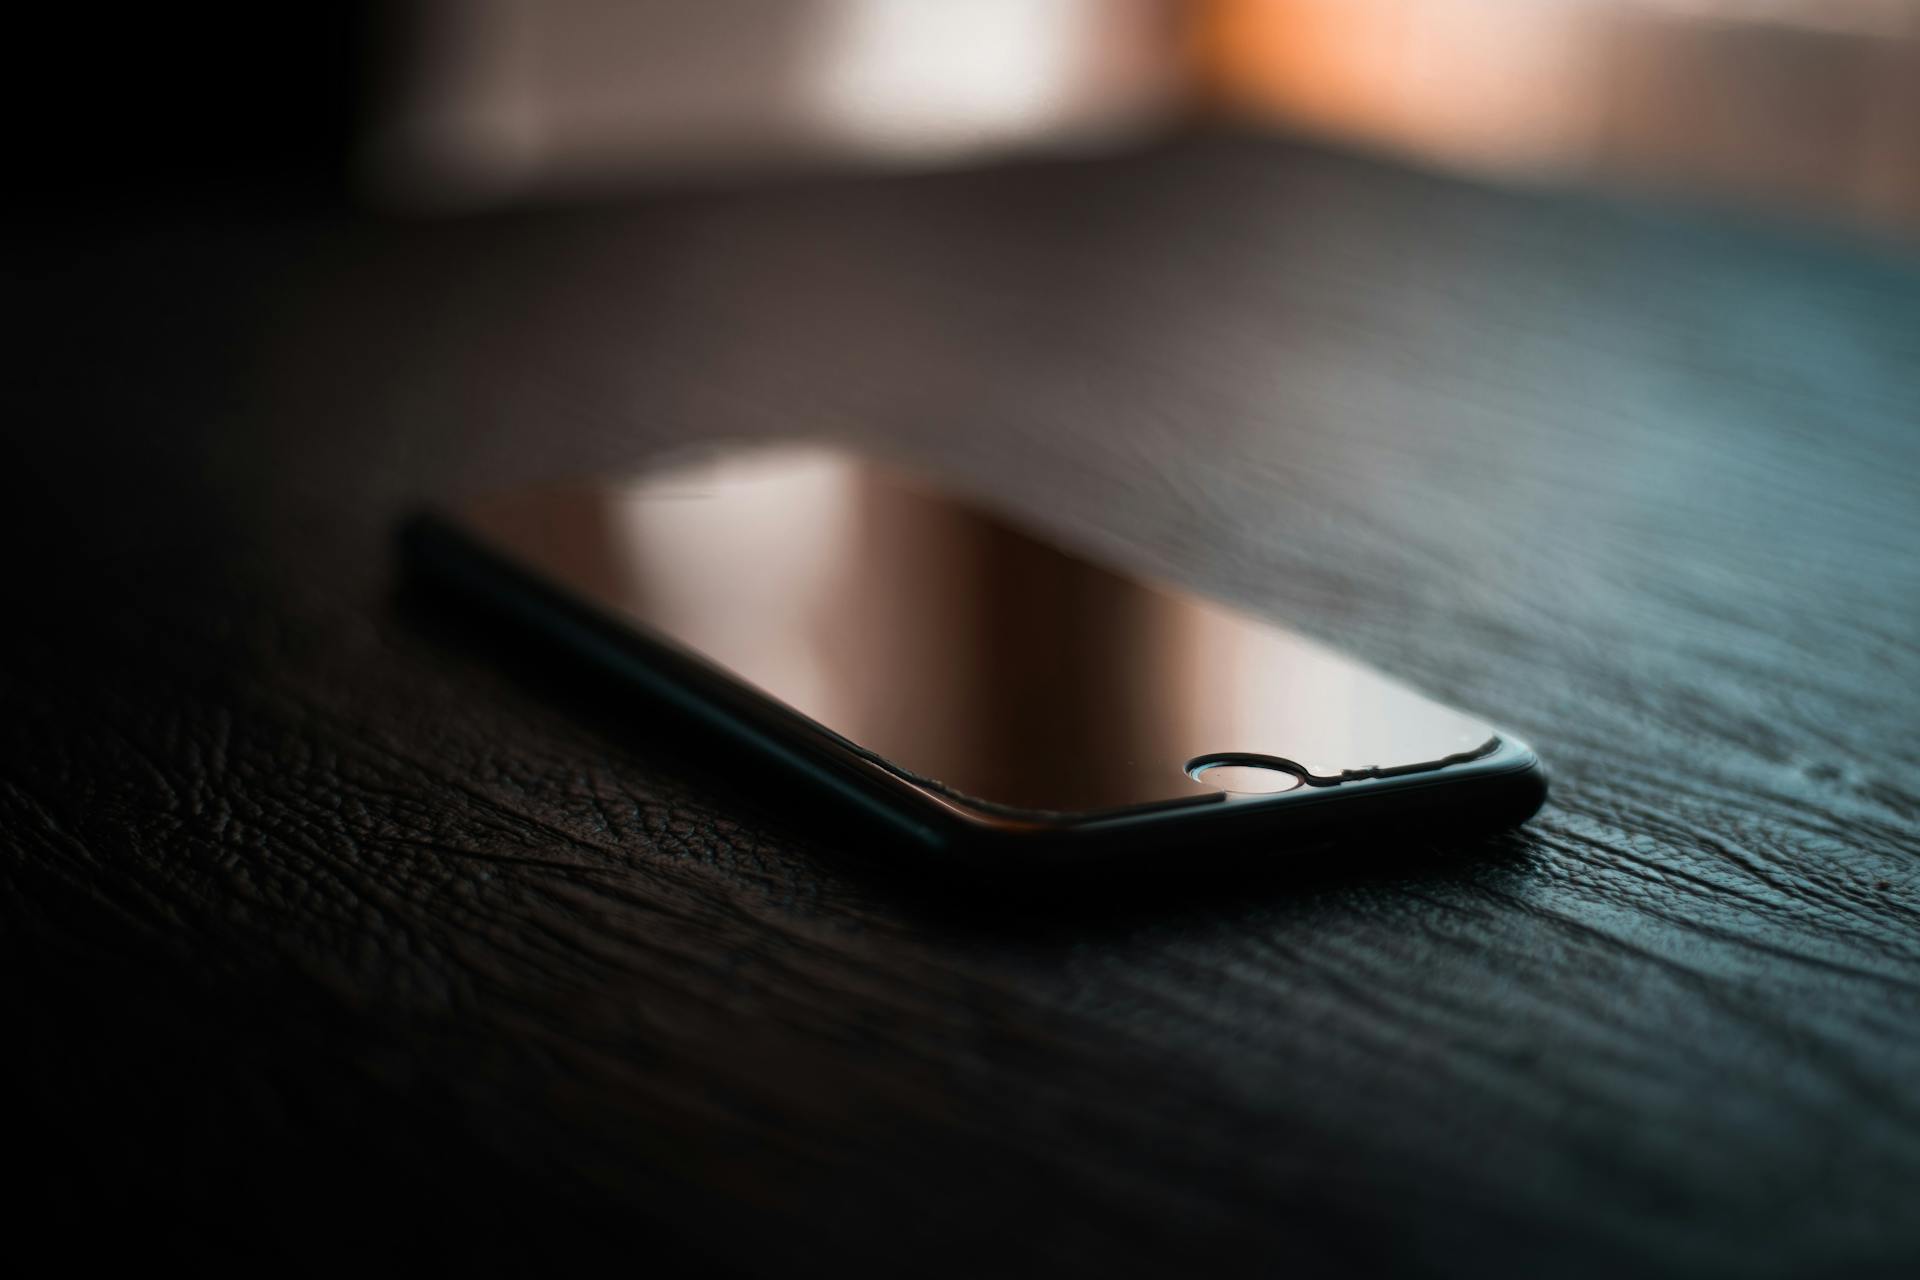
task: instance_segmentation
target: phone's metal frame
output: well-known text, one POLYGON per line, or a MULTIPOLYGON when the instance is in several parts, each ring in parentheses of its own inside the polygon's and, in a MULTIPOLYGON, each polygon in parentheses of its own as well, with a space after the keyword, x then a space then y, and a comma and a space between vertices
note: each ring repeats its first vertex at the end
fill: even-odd
POLYGON ((1429 833, 1510 826, 1530 817, 1546 798, 1545 773, 1530 747, 1503 732, 1490 752, 1435 768, 1262 795, 1201 796, 1093 815, 1011 811, 963 797, 906 773, 671 642, 599 610, 520 566, 462 530, 455 518, 428 511, 405 522, 399 539, 406 570, 550 640, 624 684, 678 710, 744 748, 765 764, 826 791, 943 860, 985 868, 1060 866, 1115 861, 1177 843, 1218 848, 1309 846, 1388 827, 1416 827, 1429 833))

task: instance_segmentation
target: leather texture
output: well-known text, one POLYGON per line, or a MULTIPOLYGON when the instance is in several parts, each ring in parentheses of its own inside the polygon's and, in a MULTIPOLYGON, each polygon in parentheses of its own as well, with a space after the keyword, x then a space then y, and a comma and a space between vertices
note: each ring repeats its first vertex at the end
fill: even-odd
POLYGON ((619 208, 408 224, 200 213, 25 229, 8 251, 35 340, 7 388, 12 570, 0 720, 6 1011, 32 1209, 82 1254, 115 1238, 303 1270, 405 1260, 496 1271, 608 1249, 634 1268, 667 1260, 764 1274, 847 1266, 962 1273, 1376 1270, 1582 1274, 1891 1271, 1920 1259, 1920 785, 1920 271, 1895 251, 1624 203, 1492 191, 1281 145, 1225 137, 1085 163, 647 198, 619 208), (975 895, 928 882, 789 794, 768 794, 672 725, 401 587, 388 540, 414 503, 634 464, 689 442, 793 436, 856 442, 911 460, 1097 552, 1279 617, 1528 739, 1554 773, 1549 806, 1523 831, 1463 847, 1411 841, 1190 885, 1177 848, 1148 892, 1030 900, 1016 880, 975 895))

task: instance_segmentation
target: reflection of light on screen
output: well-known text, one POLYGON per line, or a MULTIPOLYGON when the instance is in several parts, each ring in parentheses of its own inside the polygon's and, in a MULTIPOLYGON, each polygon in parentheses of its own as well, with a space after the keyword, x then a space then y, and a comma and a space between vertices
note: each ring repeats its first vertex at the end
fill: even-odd
POLYGON ((667 486, 642 487, 631 493, 619 512, 620 535, 615 541, 627 581, 643 585, 648 601, 664 616, 684 618, 687 633, 727 636, 726 660, 736 670, 779 669, 783 674, 785 696, 793 705, 808 707, 825 700, 830 679, 826 656, 811 621, 818 601, 830 595, 830 578, 850 559, 846 547, 855 532, 854 474, 843 460, 770 454, 763 458, 713 467, 713 479, 725 478, 731 494, 747 500, 703 502, 696 478, 681 473, 667 486), (750 500, 756 483, 779 498, 762 504, 750 500), (682 488, 681 501, 658 501, 682 488), (690 558, 705 571, 688 573, 690 558), (725 575, 724 589, 714 589, 719 575, 725 575))
POLYGON ((1169 692, 1163 714, 1183 727, 1189 742, 1206 743, 1209 751, 1280 755, 1323 777, 1396 760, 1431 758, 1469 751, 1484 743, 1490 730, 1484 724, 1415 695, 1412 691, 1298 635, 1277 632, 1259 621, 1223 606, 1195 600, 1160 622, 1164 656, 1157 666, 1169 677, 1169 692))
POLYGON ((770 451, 720 464, 660 471, 637 486, 533 492, 486 503, 472 516, 487 540, 600 610, 627 618, 919 777, 1018 807, 1097 809, 1218 793, 1184 772, 1194 758, 1226 752, 1284 756, 1326 779, 1349 769, 1429 763, 1484 743, 1491 730, 1304 640, 1218 606, 1137 583, 1054 549, 971 507, 943 500, 913 482, 846 456, 770 451))

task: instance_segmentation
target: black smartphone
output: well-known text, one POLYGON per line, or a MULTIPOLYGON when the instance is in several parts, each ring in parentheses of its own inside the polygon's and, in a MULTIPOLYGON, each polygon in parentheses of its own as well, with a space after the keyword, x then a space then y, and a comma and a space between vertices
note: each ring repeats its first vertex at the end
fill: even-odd
POLYGON ((735 744, 751 770, 796 776, 876 817, 927 855, 977 867, 1067 865, 1178 851, 1182 862, 1235 852, 1297 850, 1392 824, 1435 834, 1523 822, 1545 799, 1544 771, 1524 742, 1267 620, 1106 567, 1024 530, 995 512, 874 459, 819 449, 746 449, 667 467, 625 482, 534 488, 414 517, 401 535, 408 567, 694 717, 735 744))

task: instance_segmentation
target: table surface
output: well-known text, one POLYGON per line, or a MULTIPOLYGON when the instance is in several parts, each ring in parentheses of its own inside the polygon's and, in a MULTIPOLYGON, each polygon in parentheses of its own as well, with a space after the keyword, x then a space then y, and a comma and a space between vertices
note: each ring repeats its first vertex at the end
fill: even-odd
POLYGON ((83 1251, 139 1219, 143 1242, 314 1269, 352 1263, 396 1225, 422 1258, 484 1270, 598 1249, 759 1272, 864 1264, 960 1271, 1344 1268, 1775 1271, 1920 1262, 1920 268, 1890 248, 1637 203, 1497 191, 1275 142, 1221 136, 1081 162, 641 197, 617 206, 410 223, 179 210, 15 227, 9 289, 33 333, 7 387, 13 615, 0 655, 5 1025, 40 1206, 83 1251), (415 501, 625 466, 691 440, 838 439, 906 458, 1106 556, 1267 612, 1522 733, 1552 768, 1553 799, 1524 830, 1464 846, 1406 838, 1228 883, 1190 883, 1179 848, 1150 889, 1055 900, 948 892, 794 798, 745 785, 722 753, 401 587, 389 549, 393 521, 415 501))

